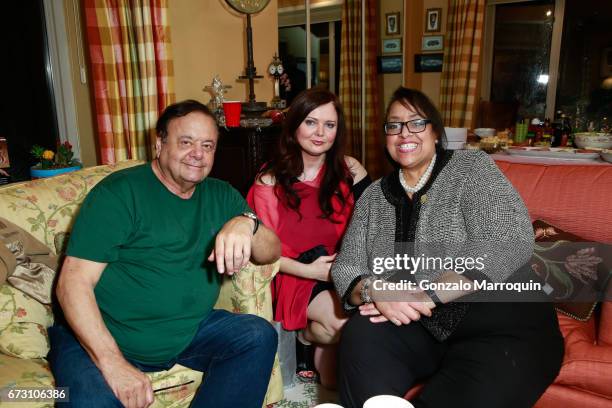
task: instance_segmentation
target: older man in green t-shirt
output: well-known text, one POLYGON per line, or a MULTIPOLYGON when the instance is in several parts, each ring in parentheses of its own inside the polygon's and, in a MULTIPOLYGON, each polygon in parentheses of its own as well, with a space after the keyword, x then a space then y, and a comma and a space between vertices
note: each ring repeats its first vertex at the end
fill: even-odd
POLYGON ((49 360, 57 385, 70 388, 70 405, 98 407, 107 406, 148 407, 153 401, 153 391, 145 371, 165 370, 177 363, 207 373, 192 403, 195 407, 260 407, 267 388, 277 344, 276 333, 269 323, 258 317, 213 310, 220 288, 220 274, 236 272, 251 259, 258 263, 272 263, 281 256, 279 239, 256 218, 238 192, 226 183, 207 177, 212 167, 218 134, 215 118, 205 106, 193 100, 168 106, 157 122, 156 159, 151 163, 113 173, 98 184, 86 198, 75 223, 56 291, 67 323, 57 324, 50 329, 51 350, 49 360))

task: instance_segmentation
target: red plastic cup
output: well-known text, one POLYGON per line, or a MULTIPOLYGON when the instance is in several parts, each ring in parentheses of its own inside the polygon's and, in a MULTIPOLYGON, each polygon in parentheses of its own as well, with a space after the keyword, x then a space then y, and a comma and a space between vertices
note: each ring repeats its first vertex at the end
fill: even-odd
POLYGON ((226 126, 229 127, 240 127, 240 118, 242 105, 240 101, 226 101, 222 103, 225 116, 226 126))

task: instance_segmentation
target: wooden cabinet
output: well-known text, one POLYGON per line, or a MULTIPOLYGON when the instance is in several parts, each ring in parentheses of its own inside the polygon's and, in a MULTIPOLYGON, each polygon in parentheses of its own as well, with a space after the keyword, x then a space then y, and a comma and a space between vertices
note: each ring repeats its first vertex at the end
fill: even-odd
POLYGON ((256 175, 263 164, 269 160, 275 149, 281 130, 281 126, 270 126, 263 128, 220 128, 218 145, 215 155, 215 161, 210 176, 227 181, 245 197, 256 175))

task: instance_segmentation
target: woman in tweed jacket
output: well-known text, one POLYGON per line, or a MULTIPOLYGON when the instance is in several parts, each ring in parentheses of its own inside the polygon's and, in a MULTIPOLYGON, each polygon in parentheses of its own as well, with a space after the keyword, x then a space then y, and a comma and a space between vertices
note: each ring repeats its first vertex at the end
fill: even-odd
POLYGON ((372 184, 358 201, 339 254, 332 268, 334 282, 347 310, 358 308, 344 328, 341 337, 339 365, 340 399, 344 408, 359 407, 371 396, 380 394, 403 395, 417 382, 425 381, 423 392, 412 402, 417 407, 528 407, 533 405, 558 373, 563 355, 563 343, 554 311, 550 303, 503 302, 477 297, 473 283, 492 284, 512 281, 529 270, 522 267, 529 261, 533 247, 533 234, 527 210, 518 194, 489 157, 481 151, 446 151, 444 127, 439 113, 429 99, 419 91, 399 87, 387 108, 385 127, 387 151, 399 169, 372 184), (434 255, 446 259, 473 258, 476 262, 415 269, 413 264, 406 263, 406 256, 425 258, 434 255), (437 285, 431 290, 423 282, 432 282, 437 285), (389 282, 398 282, 396 286, 382 286, 389 282))

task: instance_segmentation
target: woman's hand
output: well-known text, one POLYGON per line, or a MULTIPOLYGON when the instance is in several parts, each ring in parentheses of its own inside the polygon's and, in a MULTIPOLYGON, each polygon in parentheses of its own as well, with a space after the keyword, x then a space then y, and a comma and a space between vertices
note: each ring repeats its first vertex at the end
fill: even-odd
POLYGON ((394 301, 392 302, 378 302, 366 304, 359 306, 360 315, 369 316, 372 323, 379 323, 389 321, 398 326, 404 324, 408 324, 413 321, 418 321, 423 316, 431 317, 432 304, 423 302, 400 302, 394 301))
POLYGON ((334 254, 326 256, 322 256, 318 258, 313 262, 307 265, 309 272, 309 277, 316 280, 321 281, 327 282, 331 280, 330 272, 332 264, 336 256, 335 252, 334 254))

